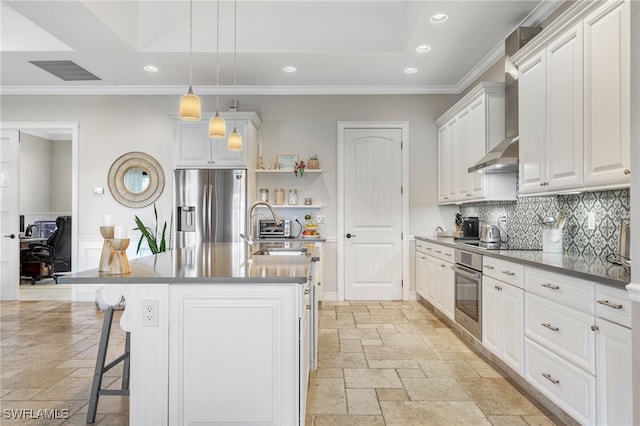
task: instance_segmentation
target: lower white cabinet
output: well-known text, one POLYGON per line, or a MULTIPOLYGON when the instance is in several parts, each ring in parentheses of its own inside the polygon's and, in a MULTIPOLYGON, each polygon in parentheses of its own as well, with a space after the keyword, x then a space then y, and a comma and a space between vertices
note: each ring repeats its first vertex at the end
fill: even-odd
POLYGON ((633 416, 632 373, 632 333, 630 329, 599 318, 596 318, 596 352, 597 420, 599 425, 633 425, 633 416))
POLYGON ((170 341, 175 343, 169 345, 169 424, 233 424, 292 425, 304 424, 304 407, 308 380, 309 360, 309 314, 306 308, 309 294, 304 294, 310 284, 275 284, 267 285, 173 285, 170 292, 170 341))
POLYGON ((522 376, 524 372, 523 354, 524 342, 523 324, 524 320, 524 290, 484 275, 482 286, 482 310, 483 314, 482 325, 482 342, 485 347, 515 371, 522 376))
POLYGON ((532 385, 581 424, 586 425, 595 424, 596 418, 596 381, 594 376, 530 339, 525 337, 525 379, 532 385))
POLYGON ((451 268, 453 264, 448 259, 453 259, 453 249, 435 244, 420 242, 416 242, 416 292, 452 320, 454 319, 455 299, 455 292, 454 273, 451 268))

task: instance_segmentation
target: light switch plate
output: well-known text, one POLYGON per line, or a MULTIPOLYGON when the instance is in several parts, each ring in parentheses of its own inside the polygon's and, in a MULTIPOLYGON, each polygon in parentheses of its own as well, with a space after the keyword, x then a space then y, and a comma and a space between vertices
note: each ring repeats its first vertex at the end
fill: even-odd
POLYGON ((104 194, 104 187, 95 187, 93 191, 94 194, 104 194))
POLYGON ((588 230, 595 230, 596 226, 595 221, 595 212, 590 212, 589 211, 587 220, 588 224, 588 230))

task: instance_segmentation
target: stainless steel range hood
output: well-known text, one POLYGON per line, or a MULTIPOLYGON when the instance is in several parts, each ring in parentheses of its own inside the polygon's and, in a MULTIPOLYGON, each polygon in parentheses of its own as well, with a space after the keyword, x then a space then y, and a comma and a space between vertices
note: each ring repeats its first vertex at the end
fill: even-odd
POLYGON ((541 31, 541 28, 533 27, 520 27, 505 39, 505 138, 473 166, 468 168, 468 172, 503 173, 512 173, 518 171, 519 142, 518 133, 518 71, 511 61, 511 56, 541 31))

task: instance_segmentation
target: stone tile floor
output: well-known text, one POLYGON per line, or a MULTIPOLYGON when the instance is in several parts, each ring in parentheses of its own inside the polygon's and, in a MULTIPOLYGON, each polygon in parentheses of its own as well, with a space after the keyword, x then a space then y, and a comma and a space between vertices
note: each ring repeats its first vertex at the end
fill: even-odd
MULTIPOLYGON (((558 422, 508 381, 491 365, 462 342, 457 335, 417 302, 325 302, 320 312, 319 369, 310 382, 306 424, 315 426, 334 425, 550 425, 558 422)), ((65 301, 0 302, 0 424, 49 425, 84 425, 103 315, 92 303, 77 303, 65 301), (39 410, 56 410, 60 419, 12 419, 15 412, 36 418, 39 410)), ((97 425, 128 425, 128 396, 102 396, 98 405, 97 425)), ((123 352, 125 334, 119 327, 113 326, 108 359, 113 359, 123 352)), ((107 373, 106 387, 119 387, 120 366, 107 373)))

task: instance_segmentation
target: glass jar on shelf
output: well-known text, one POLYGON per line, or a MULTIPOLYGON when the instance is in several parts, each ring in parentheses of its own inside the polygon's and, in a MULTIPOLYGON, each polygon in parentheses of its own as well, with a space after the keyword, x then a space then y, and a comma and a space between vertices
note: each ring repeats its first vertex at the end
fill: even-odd
POLYGON ((284 189, 282 188, 275 188, 274 193, 274 204, 277 205, 283 205, 284 203, 284 189))
POLYGON ((288 204, 291 205, 297 205, 298 203, 298 196, 297 189, 289 189, 288 198, 288 204))
POLYGON ((269 193, 268 189, 263 188, 259 190, 259 200, 261 201, 268 202, 269 200, 269 193))

